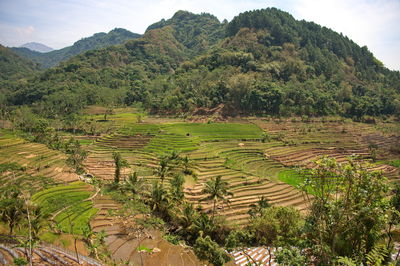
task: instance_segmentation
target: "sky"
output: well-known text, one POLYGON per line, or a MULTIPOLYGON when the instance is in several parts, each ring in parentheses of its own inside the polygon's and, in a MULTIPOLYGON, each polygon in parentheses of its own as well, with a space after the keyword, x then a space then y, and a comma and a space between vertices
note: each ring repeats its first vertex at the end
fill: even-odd
POLYGON ((164 18, 169 19, 177 10, 185 10, 197 13, 206 12, 217 16, 221 21, 226 18, 229 22, 234 16, 245 11, 269 7, 275 7, 290 13, 297 19, 312 21, 344 34, 361 46, 366 45, 372 53, 390 69, 400 70, 400 0, 255 0, 121 0, 0 0, 0 44, 7 46, 19 46, 28 42, 40 42, 55 49, 59 49, 71 45, 79 39, 90 36, 98 32, 107 32, 117 27, 126 29, 136 33, 143 33, 149 25, 164 18))

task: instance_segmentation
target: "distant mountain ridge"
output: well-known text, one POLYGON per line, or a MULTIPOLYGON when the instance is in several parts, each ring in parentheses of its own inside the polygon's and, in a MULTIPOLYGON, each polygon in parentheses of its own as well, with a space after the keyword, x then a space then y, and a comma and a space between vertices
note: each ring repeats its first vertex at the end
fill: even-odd
POLYGON ((33 42, 28 42, 30 43, 26 43, 20 46, 22 48, 26 48, 30 50, 42 53, 45 53, 53 51, 54 49, 45 45, 41 43, 33 42))
POLYGON ((35 72, 38 68, 37 64, 29 60, 18 55, 10 49, 1 45, 0 46, 0 82, 6 80, 14 80, 22 78, 27 76, 35 72))
POLYGON ((39 64, 43 68, 49 68, 57 65, 59 62, 64 61, 76 55, 80 54, 89 50, 99 49, 114 45, 121 44, 128 40, 138 38, 142 35, 120 28, 116 28, 107 33, 101 32, 102 33, 97 33, 90 37, 84 38, 76 42, 71 46, 66 47, 61 49, 43 53, 31 50, 25 47, 15 47, 11 48, 14 52, 21 56, 31 60, 39 64))

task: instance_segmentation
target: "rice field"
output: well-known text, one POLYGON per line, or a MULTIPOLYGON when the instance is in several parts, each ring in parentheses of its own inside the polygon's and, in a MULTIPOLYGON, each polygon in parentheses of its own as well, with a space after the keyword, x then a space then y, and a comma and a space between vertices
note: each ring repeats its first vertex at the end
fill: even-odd
POLYGON ((32 198, 33 202, 42 208, 42 211, 46 214, 51 215, 53 220, 58 224, 63 232, 66 233, 82 234, 85 227, 87 227, 91 218, 97 211, 97 209, 93 208, 93 203, 90 199, 90 196, 95 193, 90 186, 82 182, 78 181, 79 182, 74 182, 68 185, 62 185, 43 190, 33 195, 32 198))
MULTIPOLYGON (((359 125, 343 125, 336 121, 331 123, 313 123, 264 121, 259 119, 254 119, 249 123, 184 123, 180 122, 168 123, 168 120, 155 124, 148 123, 132 124, 120 129, 118 133, 104 136, 93 145, 86 165, 90 173, 111 181, 113 177, 114 166, 111 155, 116 149, 121 152, 122 157, 130 163, 130 168, 125 169, 125 174, 134 171, 149 181, 159 178, 153 174, 158 166, 160 157, 175 151, 189 157, 198 180, 185 183, 185 197, 196 205, 200 204, 205 212, 211 212, 211 202, 199 201, 206 196, 201 193, 205 182, 219 175, 228 182, 230 191, 234 194, 229 204, 218 203, 219 214, 225 216, 227 220, 235 224, 245 224, 248 218, 249 205, 256 203, 263 195, 272 204, 284 206, 292 206, 302 211, 307 208, 304 195, 298 188, 302 180, 293 168, 300 167, 313 167, 313 161, 321 156, 335 157, 340 163, 346 161, 348 156, 355 155, 364 160, 370 161, 371 154, 367 143, 375 139, 379 145, 384 139, 393 142, 396 138, 378 135, 375 129, 363 128, 365 135, 358 135, 359 125)), ((382 170, 393 180, 399 180, 397 168, 386 164, 376 165, 375 170, 382 170)))

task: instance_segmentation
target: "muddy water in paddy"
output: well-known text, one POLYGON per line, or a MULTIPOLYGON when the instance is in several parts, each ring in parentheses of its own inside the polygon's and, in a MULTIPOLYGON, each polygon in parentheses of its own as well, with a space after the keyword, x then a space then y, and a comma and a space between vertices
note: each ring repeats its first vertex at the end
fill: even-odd
POLYGON ((119 204, 107 197, 99 195, 94 200, 94 207, 100 209, 90 223, 94 231, 99 232, 104 230, 106 234, 105 242, 111 254, 113 260, 118 263, 128 262, 134 265, 146 265, 150 266, 155 265, 159 266, 166 265, 182 266, 191 265, 203 265, 194 254, 192 250, 181 246, 174 245, 163 239, 160 231, 155 230, 147 231, 138 237, 124 229, 123 221, 114 216, 110 215, 111 212, 120 208, 119 204), (141 245, 154 250, 157 252, 147 253, 144 252, 140 253, 136 249, 141 245))

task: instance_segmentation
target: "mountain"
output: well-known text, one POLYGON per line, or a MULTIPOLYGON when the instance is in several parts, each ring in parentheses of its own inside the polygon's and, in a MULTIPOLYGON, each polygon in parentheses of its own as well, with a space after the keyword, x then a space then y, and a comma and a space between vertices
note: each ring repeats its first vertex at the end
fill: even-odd
POLYGON ((33 73, 38 70, 38 65, 31 61, 21 57, 15 53, 10 49, 0 45, 0 81, 11 80, 16 80, 27 76, 33 73))
MULTIPOLYGON (((152 113, 191 113, 198 108, 212 108, 224 105, 223 113, 231 115, 303 115, 308 116, 339 115, 359 120, 366 116, 400 115, 400 73, 386 68, 365 46, 361 47, 347 37, 312 22, 298 21, 288 13, 274 8, 239 13, 231 22, 220 22, 211 14, 194 14, 180 10, 170 19, 161 21, 149 26, 143 37, 99 50, 91 50, 73 57, 56 67, 39 74, 27 84, 23 84, 12 91, 11 104, 30 104, 43 105, 46 109, 61 103, 76 106, 76 111, 88 104, 128 104, 139 103, 152 113)), ((51 108, 53 116, 55 108, 51 108)))
POLYGON ((188 49, 190 54, 195 55, 205 51, 211 46, 217 43, 217 41, 224 37, 225 34, 224 29, 224 24, 219 21, 215 16, 207 13, 203 13, 199 15, 180 10, 181 11, 176 12, 172 18, 167 20, 162 20, 149 26, 146 31, 147 32, 155 29, 159 29, 167 27, 171 27, 174 29, 173 33, 174 37, 188 49))
POLYGON ((55 50, 43 44, 35 42, 30 42, 25 44, 24 44, 19 47, 24 48, 26 48, 30 50, 42 53, 46 53, 55 50))
POLYGON ((112 29, 109 33, 100 32, 102 33, 97 33, 90 37, 84 38, 76 42, 71 46, 63 48, 59 50, 54 50, 50 52, 42 53, 28 49, 23 47, 19 48, 12 48, 16 53, 37 63, 43 68, 47 68, 51 67, 56 66, 59 62, 64 61, 74 56, 89 50, 95 49, 99 49, 113 45, 120 44, 128 40, 133 39, 139 38, 141 35, 120 28, 112 29))

